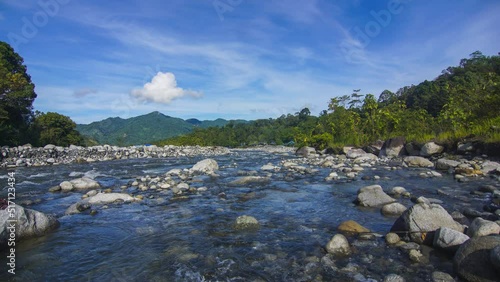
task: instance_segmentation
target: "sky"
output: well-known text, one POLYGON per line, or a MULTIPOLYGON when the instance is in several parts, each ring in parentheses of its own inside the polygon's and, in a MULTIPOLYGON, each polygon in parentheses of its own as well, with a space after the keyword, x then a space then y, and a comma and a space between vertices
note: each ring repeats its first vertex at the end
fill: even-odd
POLYGON ((36 88, 35 111, 64 113, 78 123, 89 123, 111 117, 128 118, 157 111, 173 117, 207 119, 243 119, 276 118, 284 114, 294 114, 307 106, 315 116, 327 108, 331 98, 352 93, 352 89, 361 89, 361 93, 378 95, 385 89, 395 92, 401 87, 436 78, 446 67, 458 65, 461 59, 478 50, 487 55, 497 55, 500 49, 500 0, 419 1, 415 0, 194 0, 0 0, 0 40, 9 43, 23 58, 36 88))

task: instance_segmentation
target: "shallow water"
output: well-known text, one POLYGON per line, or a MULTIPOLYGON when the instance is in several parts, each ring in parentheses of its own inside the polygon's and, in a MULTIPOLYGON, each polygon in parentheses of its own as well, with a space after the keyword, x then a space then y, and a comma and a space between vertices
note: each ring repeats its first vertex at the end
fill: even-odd
MULTIPOLYGON (((336 271, 323 267, 320 261, 325 254, 324 247, 331 237, 337 233, 336 228, 343 221, 353 219, 378 234, 386 234, 396 219, 382 216, 378 209, 359 208, 352 203, 358 189, 366 185, 379 184, 386 190, 395 186, 403 186, 414 195, 438 198, 444 201, 443 206, 450 212, 464 205, 463 200, 473 207, 480 207, 486 199, 469 195, 479 184, 493 181, 487 178, 458 184, 449 174, 439 178, 425 179, 418 176, 424 169, 402 169, 390 171, 382 167, 368 168, 359 175, 379 175, 382 180, 326 182, 324 179, 332 170, 318 167, 319 171, 311 175, 297 175, 292 182, 287 178, 288 172, 274 172, 269 183, 232 187, 226 185, 244 171, 257 170, 259 175, 268 175, 259 168, 269 162, 276 165, 282 160, 296 157, 259 152, 241 152, 215 157, 220 167, 219 178, 201 177, 202 182, 191 184, 208 187, 208 191, 190 195, 185 199, 174 199, 167 193, 145 192, 146 199, 140 203, 108 205, 108 209, 98 208, 98 215, 80 214, 64 217, 65 209, 80 199, 82 193, 48 193, 47 189, 71 178, 86 176, 94 177, 104 187, 120 192, 120 186, 138 177, 148 175, 161 175, 173 168, 188 168, 203 158, 159 159, 141 159, 60 166, 16 169, 18 203, 32 201, 30 208, 57 216, 61 224, 60 228, 41 238, 25 241, 18 245, 16 275, 12 277, 1 274, 0 280, 29 281, 313 281, 361 281, 360 275, 380 281, 389 273, 397 273, 413 281, 426 281, 434 269, 451 273, 451 262, 446 255, 436 251, 431 251, 431 263, 426 265, 413 265, 401 250, 387 246, 382 238, 366 241, 348 238, 354 248, 354 255, 334 262, 340 270, 336 271), (233 228, 235 219, 241 215, 252 215, 260 221, 260 229, 241 232, 233 228), (449 196, 437 196, 437 188, 452 192, 449 196), (218 196, 223 191, 226 195, 226 200, 218 196)), ((0 262, 3 270, 6 254, 1 253, 0 262)), ((408 199, 399 199, 406 206, 412 205, 408 199)))

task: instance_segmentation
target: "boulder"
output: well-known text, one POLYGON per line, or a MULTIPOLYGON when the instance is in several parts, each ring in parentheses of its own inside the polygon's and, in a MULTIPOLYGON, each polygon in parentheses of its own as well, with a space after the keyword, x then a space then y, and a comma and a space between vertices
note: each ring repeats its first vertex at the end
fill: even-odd
POLYGON ((100 188, 100 184, 96 181, 92 179, 86 177, 82 177, 82 178, 75 179, 70 181, 74 189, 80 190, 81 189, 96 189, 100 188))
POLYGON ((387 140, 382 147, 380 151, 379 157, 387 157, 391 158, 403 156, 405 152, 404 148, 406 141, 407 140, 403 137, 396 137, 387 140))
POLYGON ((390 216, 399 216, 405 212, 407 208, 403 205, 399 203, 395 202, 397 203, 392 203, 384 205, 381 210, 381 212, 383 215, 390 216))
POLYGON ((68 192, 72 190, 73 190, 73 184, 71 182, 67 181, 63 181, 63 182, 59 184, 60 190, 62 190, 64 192, 68 192))
POLYGON ((350 254, 351 250, 348 241, 344 235, 340 234, 337 234, 327 243, 326 248, 327 252, 335 256, 345 256, 350 254))
POLYGON ((379 155, 384 143, 385 142, 381 140, 377 140, 377 141, 365 147, 364 150, 365 151, 368 153, 370 153, 378 156, 379 155))
POLYGON ((356 148, 352 148, 354 149, 351 149, 347 152, 346 157, 350 159, 355 159, 359 157, 367 154, 364 150, 356 148))
POLYGON ((16 242, 23 239, 42 236, 59 226, 59 221, 54 217, 31 209, 27 209, 17 204, 14 209, 15 209, 14 217, 10 217, 9 210, 10 209, 0 210, 0 248, 7 246, 7 241, 10 236, 9 228, 10 224, 7 220, 17 220, 15 232, 16 234, 16 242))
POLYGON ((65 215, 71 215, 80 213, 90 208, 90 205, 86 204, 88 203, 81 202, 79 202, 72 205, 65 211, 65 215))
POLYGON ((339 231, 345 233, 365 233, 370 232, 370 230, 364 227, 355 221, 351 220, 347 221, 345 221, 340 224, 337 229, 339 231))
POLYGON ((212 174, 213 173, 219 169, 218 163, 215 160, 211 159, 204 159, 204 160, 197 162, 191 169, 191 171, 195 172, 199 172, 208 174, 212 174))
POLYGON ((482 168, 481 170, 484 174, 488 174, 488 173, 496 171, 500 171, 500 163, 491 161, 486 161, 482 164, 482 168))
POLYGON ((385 237, 386 243, 392 245, 397 243, 400 242, 401 239, 400 238, 396 233, 388 233, 385 237))
POLYGON ((436 163, 436 169, 441 170, 449 170, 447 169, 458 167, 456 166, 460 165, 460 162, 452 160, 441 158, 442 159, 438 159, 436 163))
POLYGON ((358 192, 356 202, 358 205, 368 207, 375 207, 390 203, 397 201, 385 193, 380 185, 372 185, 361 188, 358 192))
POLYGON ((432 162, 425 158, 416 156, 409 156, 404 158, 404 162, 410 167, 433 167, 434 165, 432 162))
POLYGON ((443 249, 447 251, 453 252, 453 253, 457 251, 460 246, 465 242, 470 239, 469 236, 455 230, 446 227, 442 227, 437 230, 434 236, 433 247, 443 249))
POLYGON ((491 260, 491 250, 499 246, 500 244, 500 236, 484 236, 480 237, 472 238, 461 245, 454 257, 454 268, 457 274, 466 281, 476 282, 491 282, 498 281, 498 277, 500 277, 500 272, 494 266, 491 260))
POLYGON ((433 243, 433 232, 442 227, 447 227, 462 233, 464 228, 461 225, 454 221, 450 214, 441 206, 437 204, 432 204, 420 203, 413 206, 407 210, 396 220, 390 231, 403 234, 407 233, 410 240, 420 244, 425 243, 429 245, 433 243))
POLYGON ((492 235, 498 235, 500 232, 500 226, 495 222, 483 219, 484 218, 476 217, 472 222, 469 227, 467 231, 467 235, 471 237, 476 237, 492 235))
POLYGON ((251 216, 244 215, 236 218, 235 227, 235 229, 254 229, 259 227, 259 223, 257 219, 251 216))
POLYGON ((316 154, 316 152, 315 148, 311 147, 309 147, 305 146, 298 149, 295 153, 295 155, 305 157, 309 157, 307 156, 312 155, 316 154))
POLYGON ((133 197, 127 194, 121 193, 101 193, 87 199, 88 203, 91 204, 108 204, 117 201, 131 202, 135 200, 133 197))
POLYGON ((405 146, 406 153, 410 156, 419 156, 420 154, 421 147, 417 144, 413 142, 409 142, 411 143, 407 143, 405 146))
POLYGON ((269 178, 260 176, 243 176, 245 177, 240 177, 227 184, 230 186, 237 186, 249 184, 254 183, 265 183, 269 182, 269 178))
POLYGON ((444 147, 437 144, 433 142, 428 142, 421 148, 420 153, 421 156, 427 157, 439 154, 443 152, 444 151, 444 147))

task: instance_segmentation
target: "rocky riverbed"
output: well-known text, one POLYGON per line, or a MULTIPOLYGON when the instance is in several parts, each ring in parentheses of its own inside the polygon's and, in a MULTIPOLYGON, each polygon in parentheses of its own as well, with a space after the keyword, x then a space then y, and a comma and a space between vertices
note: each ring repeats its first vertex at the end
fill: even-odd
MULTIPOLYGON (((169 147, 151 149, 146 157, 139 152, 131 158, 115 157, 120 148, 106 149, 98 157, 79 153, 87 162, 70 161, 66 147, 56 163, 69 163, 64 165, 32 167, 12 165, 12 155, 5 158, 18 177, 18 204, 50 215, 58 220, 60 227, 54 231, 51 224, 44 236, 24 240, 19 248, 20 279, 40 280, 49 279, 73 280, 84 275, 86 280, 108 280, 116 279, 198 281, 433 281, 496 281, 498 276, 499 223, 500 203, 499 163, 482 156, 462 155, 446 155, 428 146, 426 154, 415 156, 394 156, 391 150, 384 149, 386 156, 371 153, 355 148, 345 148, 345 155, 328 155, 310 148, 295 149, 284 147, 271 147, 231 150, 223 148, 169 147), (111 152, 116 152, 113 161, 109 160, 111 152)), ((43 159, 51 156, 29 157, 23 159, 43 159)), ((31 148, 33 152, 51 150, 31 148)))

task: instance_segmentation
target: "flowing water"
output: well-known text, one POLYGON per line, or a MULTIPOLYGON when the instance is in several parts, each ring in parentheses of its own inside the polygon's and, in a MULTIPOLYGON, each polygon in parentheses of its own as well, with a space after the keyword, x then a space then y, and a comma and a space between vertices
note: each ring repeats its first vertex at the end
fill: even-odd
MULTIPOLYGON (((166 193, 148 191, 144 201, 127 204, 112 204, 105 208, 98 208, 98 215, 92 216, 87 213, 65 216, 64 212, 72 204, 80 200, 82 193, 48 193, 48 188, 76 177, 89 176, 95 178, 104 187, 120 192, 120 186, 145 175, 161 175, 173 168, 189 168, 202 158, 141 159, 47 167, 16 169, 18 203, 32 201, 30 208, 57 216, 61 224, 59 228, 43 237, 25 241, 18 245, 16 275, 1 273, 0 280, 23 281, 355 281, 362 281, 364 277, 382 281, 384 276, 395 272, 413 281, 426 281, 434 269, 451 273, 452 268, 449 256, 436 251, 431 251, 429 264, 412 264, 405 253, 397 248, 387 246, 382 237, 371 240, 360 240, 349 236, 354 252, 352 256, 334 261, 338 271, 327 267, 320 260, 325 254, 324 245, 337 233, 336 228, 343 221, 353 219, 378 234, 386 234, 396 219, 382 216, 378 209, 358 208, 353 203, 358 189, 366 185, 379 184, 386 189, 396 186, 403 186, 413 194, 442 199, 444 207, 451 211, 464 205, 481 206, 485 199, 470 197, 469 192, 487 179, 458 184, 450 175, 430 179, 417 176, 424 170, 388 170, 382 167, 367 168, 360 175, 378 175, 382 180, 324 181, 332 169, 316 167, 320 171, 309 175, 295 174, 292 181, 288 172, 274 172, 270 182, 233 187, 226 185, 244 172, 257 171, 258 175, 267 175, 259 168, 268 162, 278 166, 281 160, 296 158, 290 155, 254 151, 238 151, 228 155, 215 157, 220 167, 218 178, 202 177, 195 185, 208 187, 208 191, 177 199, 166 193), (259 220, 260 228, 246 231, 234 229, 235 218, 242 215, 250 215, 259 220), (437 196, 437 188, 450 192, 450 196, 437 196)), ((4 268, 6 253, 0 253, 0 263, 4 268)), ((406 206, 412 205, 408 199, 399 199, 406 206)), ((131 187, 126 192, 138 194, 131 187)), ((7 194, 5 188, 0 195, 7 194)), ((6 181, 2 174, 0 181, 6 181)))

